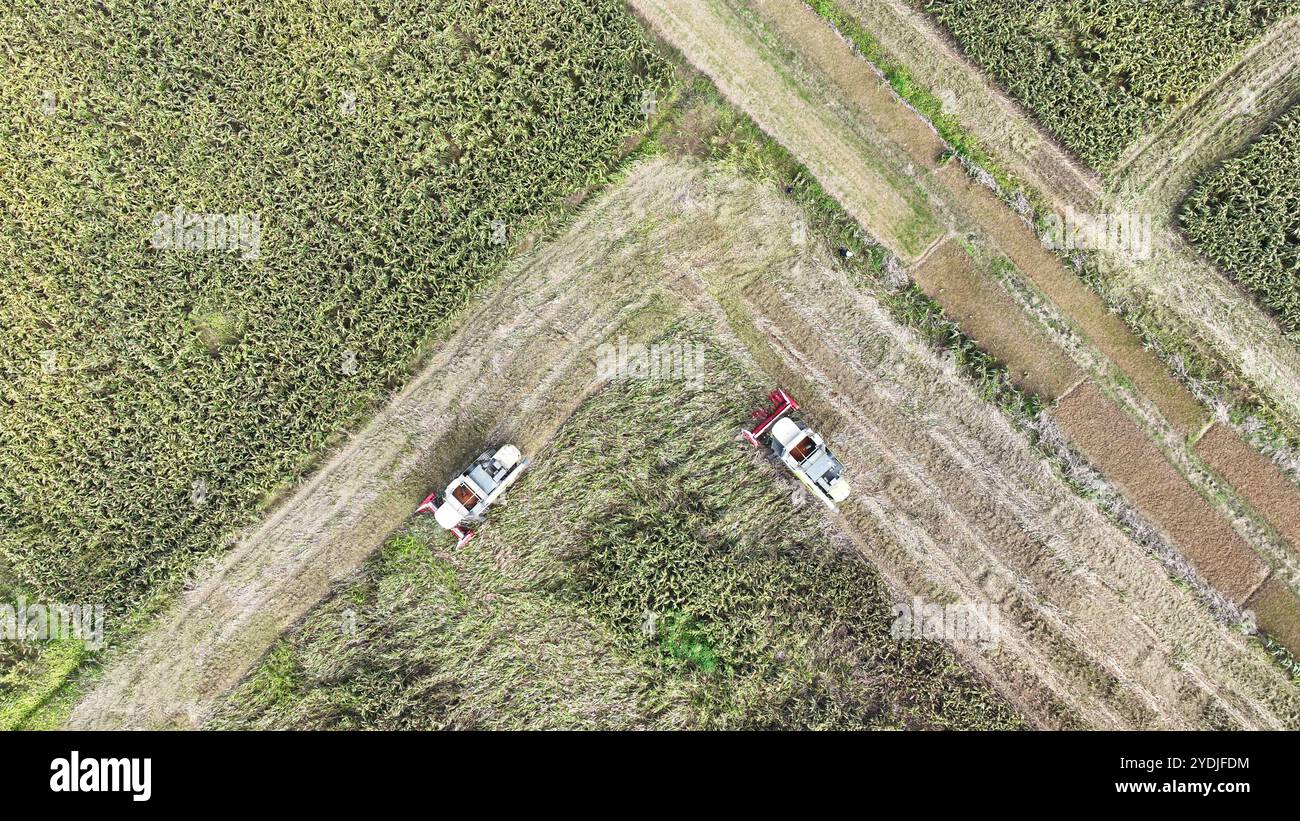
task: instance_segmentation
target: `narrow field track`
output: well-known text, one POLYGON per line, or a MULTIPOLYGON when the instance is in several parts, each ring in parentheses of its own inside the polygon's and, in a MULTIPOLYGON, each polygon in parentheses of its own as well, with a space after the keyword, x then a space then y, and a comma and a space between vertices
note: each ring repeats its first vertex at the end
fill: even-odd
POLYGON ((902 65, 917 82, 944 101, 944 113, 953 115, 964 127, 977 134, 982 146, 998 155, 999 161, 1028 185, 1050 197, 1058 210, 1070 206, 1083 211, 1093 211, 1102 193, 1102 181, 1095 171, 1079 162, 1019 105, 991 82, 976 65, 965 56, 949 35, 932 19, 907 0, 842 0, 841 6, 864 26, 894 60, 902 65))
POLYGON ((1280 21, 1261 39, 1244 52, 1237 61, 1158 129, 1130 147, 1107 178, 1107 190, 1117 199, 1154 214, 1171 214, 1190 190, 1196 178, 1222 160, 1238 152, 1300 98, 1300 15, 1280 21))

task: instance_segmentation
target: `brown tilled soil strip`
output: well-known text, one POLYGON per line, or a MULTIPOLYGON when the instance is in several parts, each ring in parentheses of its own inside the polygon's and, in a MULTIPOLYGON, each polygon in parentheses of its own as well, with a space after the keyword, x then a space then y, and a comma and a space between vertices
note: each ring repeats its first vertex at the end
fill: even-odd
POLYGON ((1294 594, 1287 586, 1275 577, 1269 577, 1245 604, 1255 615, 1257 624, 1261 627, 1276 641, 1296 654, 1300 654, 1300 607, 1294 594))
POLYGON ((1007 293, 977 268, 956 239, 949 239, 909 272, 917 284, 943 308, 982 349, 1007 365, 1017 386, 1051 400, 1058 398, 1082 378, 1081 372, 1050 339, 1045 332, 1026 317, 1007 293))
POLYGON ((1268 576, 1269 568, 1215 510, 1188 483, 1132 421, 1094 384, 1086 381, 1059 401, 1052 415, 1069 440, 1091 462, 1101 469, 1148 518, 1160 525, 1205 580, 1241 606, 1268 576))
POLYGON ((1156 356, 1144 348, 1118 315, 1111 313, 1103 301, 1041 243, 1030 227, 985 187, 976 182, 958 165, 950 164, 935 175, 958 204, 958 212, 967 216, 986 233, 1019 270, 1033 282, 1133 383, 1138 390, 1152 401, 1169 423, 1184 436, 1198 431, 1207 412, 1186 388, 1175 380, 1156 356))
POLYGON ((1235 431, 1220 423, 1214 423, 1195 445, 1195 452, 1217 473, 1239 491, 1243 499, 1288 542, 1292 549, 1300 554, 1300 490, 1286 478, 1278 468, 1260 453, 1247 445, 1235 431))

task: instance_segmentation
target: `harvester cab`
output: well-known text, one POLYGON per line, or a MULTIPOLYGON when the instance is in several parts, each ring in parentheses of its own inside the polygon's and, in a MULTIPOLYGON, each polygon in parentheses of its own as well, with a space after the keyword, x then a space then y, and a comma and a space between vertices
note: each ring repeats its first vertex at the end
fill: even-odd
POLYGON ((507 444, 494 451, 486 451, 448 485, 443 494, 433 493, 425 498, 415 513, 432 512, 438 524, 457 537, 457 548, 462 547, 474 537, 475 533, 469 530, 467 525, 484 523, 489 507, 498 500, 529 464, 529 460, 521 457, 518 447, 507 444))
POLYGON ((799 409, 799 404, 779 387, 770 394, 771 407, 765 410, 757 410, 752 414, 759 422, 753 429, 744 431, 744 437, 752 444, 759 447, 765 438, 774 456, 785 465, 824 503, 833 511, 837 511, 836 503, 844 501, 850 493, 849 483, 843 477, 844 467, 826 447, 823 439, 802 422, 790 418, 785 415, 799 409))

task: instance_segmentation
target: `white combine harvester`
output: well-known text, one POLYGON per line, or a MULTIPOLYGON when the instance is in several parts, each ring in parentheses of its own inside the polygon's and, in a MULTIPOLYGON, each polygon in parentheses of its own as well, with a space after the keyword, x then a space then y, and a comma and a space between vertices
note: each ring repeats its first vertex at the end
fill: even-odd
POLYGON ((415 513, 433 512, 438 524, 457 537, 457 548, 462 547, 474 537, 475 533, 467 529, 467 524, 483 524, 488 509, 520 475, 529 463, 515 446, 507 444, 494 451, 486 451, 448 485, 443 494, 433 493, 424 499, 415 513))
POLYGON ((801 422, 785 417, 786 413, 799 409, 799 405, 779 387, 770 394, 771 409, 754 411, 753 416, 760 421, 754 429, 743 432, 746 439, 755 446, 761 446, 760 441, 765 435, 769 438, 771 452, 784 464, 824 503, 832 510, 838 512, 836 503, 844 501, 850 493, 849 483, 843 477, 844 467, 827 449, 822 438, 801 422))

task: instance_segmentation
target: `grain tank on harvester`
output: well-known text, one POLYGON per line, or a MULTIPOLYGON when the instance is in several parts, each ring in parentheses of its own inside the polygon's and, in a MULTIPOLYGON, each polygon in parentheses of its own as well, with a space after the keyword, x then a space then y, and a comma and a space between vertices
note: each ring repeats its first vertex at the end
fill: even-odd
POLYGON ((461 547, 474 538, 475 532, 468 530, 467 524, 483 524, 489 507, 498 500, 529 464, 529 460, 522 457, 518 447, 508 444, 494 450, 486 451, 450 483, 442 494, 435 492, 426 497, 416 510, 416 514, 429 512, 433 513, 438 524, 457 537, 457 548, 461 547))
POLYGON ((752 416, 759 421, 754 428, 743 432, 744 437, 753 445, 761 447, 763 439, 767 439, 772 454, 789 469, 825 504, 833 511, 837 511, 836 503, 844 501, 850 493, 849 483, 843 477, 844 467, 826 447, 823 439, 803 422, 789 418, 786 414, 799 409, 798 403, 782 389, 778 388, 769 395, 771 407, 754 411, 752 416))

